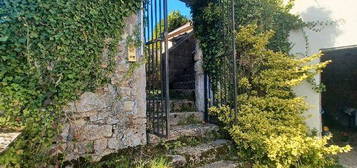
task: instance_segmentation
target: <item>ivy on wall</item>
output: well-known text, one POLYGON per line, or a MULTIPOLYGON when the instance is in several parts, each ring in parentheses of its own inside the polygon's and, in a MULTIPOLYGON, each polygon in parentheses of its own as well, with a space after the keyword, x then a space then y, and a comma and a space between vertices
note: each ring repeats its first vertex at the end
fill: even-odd
MULTIPOLYGON (((309 39, 306 35, 305 28, 316 32, 320 32, 324 28, 328 26, 339 24, 343 21, 339 20, 329 20, 323 21, 319 20, 307 22, 304 22, 299 15, 295 15, 290 12, 294 5, 294 0, 285 1, 279 0, 235 0, 235 20, 237 31, 242 27, 248 25, 253 24, 257 25, 257 32, 273 31, 274 33, 267 46, 270 50, 282 52, 289 54, 292 47, 292 45, 288 38, 291 31, 296 30, 301 30, 304 35, 305 41, 305 55, 307 58, 310 45, 309 43, 309 39)), ((205 56, 204 59, 205 64, 203 65, 207 73, 213 78, 219 76, 220 62, 217 58, 221 56, 226 52, 223 44, 226 40, 221 38, 225 36, 222 31, 216 31, 223 29, 223 25, 228 24, 225 22, 232 22, 229 17, 225 15, 227 9, 222 9, 218 4, 218 0, 210 0, 206 1, 197 1, 191 6, 196 37, 201 41, 201 47, 205 56)), ((307 81, 312 85, 314 91, 320 93, 325 91, 325 87, 323 83, 318 83, 312 78, 307 81)), ((231 3, 230 1, 226 1, 221 3, 231 3)))
POLYGON ((0 156, 0 165, 11 167, 40 167, 48 161, 48 150, 60 129, 59 121, 63 118, 61 111, 62 106, 71 101, 76 100, 81 93, 92 90, 107 82, 114 66, 114 57, 117 52, 117 45, 125 25, 124 20, 140 8, 141 0, 124 1, 120 0, 100 0, 96 1, 86 0, 77 1, 59 0, 54 1, 42 0, 1 0, 0 6, 0 129, 22 128, 23 134, 9 150, 0 156), (108 49, 108 54, 103 56, 103 48, 108 49))
MULTIPOLYGON (((275 32, 274 36, 269 40, 268 48, 277 51, 288 53, 291 48, 291 44, 288 39, 289 33, 292 30, 305 26, 305 23, 296 15, 291 14, 290 10, 293 6, 292 0, 291 2, 284 5, 281 0, 235 0, 235 21, 237 29, 250 24, 254 24, 258 25, 257 32, 273 31, 275 32)), ((193 20, 196 37, 200 40, 202 49, 205 56, 204 59, 204 67, 207 73, 213 76, 217 76, 217 73, 220 66, 218 61, 216 60, 217 56, 224 54, 224 44, 222 44, 222 39, 224 36, 222 31, 216 31, 222 29, 225 21, 233 22, 226 18, 230 17, 223 14, 229 9, 222 9, 217 0, 209 0, 207 1, 197 1, 191 6, 192 10, 193 20)))

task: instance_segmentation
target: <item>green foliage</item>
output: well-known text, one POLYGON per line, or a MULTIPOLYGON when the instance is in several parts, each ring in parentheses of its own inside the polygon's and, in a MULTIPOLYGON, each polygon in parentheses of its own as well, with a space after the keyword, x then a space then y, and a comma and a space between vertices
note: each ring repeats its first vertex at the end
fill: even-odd
POLYGON ((192 14, 194 26, 195 35, 200 41, 200 46, 204 54, 203 60, 204 62, 203 67, 207 73, 212 77, 210 78, 216 78, 218 75, 218 70, 220 66, 220 63, 218 58, 223 55, 224 51, 224 44, 221 42, 223 37, 222 31, 218 31, 223 29, 222 24, 222 11, 217 4, 213 3, 208 3, 211 1, 197 1, 192 7, 192 14))
POLYGON ((162 157, 161 158, 157 158, 153 160, 149 163, 149 168, 169 168, 171 167, 168 162, 167 159, 166 159, 162 157))
MULTIPOLYGON (((186 16, 182 15, 179 11, 173 11, 169 13, 168 18, 168 32, 170 32, 189 22, 189 20, 186 16)), ((154 37, 160 37, 160 32, 161 34, 164 30, 164 20, 162 20, 155 26, 154 37)))
POLYGON ((182 15, 179 11, 173 11, 169 13, 168 18, 168 31, 170 32, 189 22, 189 19, 187 17, 182 15))
POLYGON ((312 78, 324 68, 329 62, 325 62, 312 65, 312 61, 321 57, 320 54, 298 59, 282 52, 276 52, 267 48, 270 38, 273 37, 273 32, 259 33, 257 25, 250 25, 241 28, 237 35, 237 48, 240 52, 238 81, 238 89, 240 93, 238 97, 238 113, 226 106, 220 107, 214 107, 210 109, 213 114, 217 115, 220 120, 226 124, 226 128, 238 146, 241 155, 247 159, 254 163, 255 167, 270 167, 274 168, 307 167, 321 168, 335 164, 332 155, 339 153, 350 151, 350 147, 327 146, 329 137, 322 138, 309 136, 310 132, 305 125, 303 114, 307 109, 307 105, 302 97, 296 97, 293 92, 293 87, 298 85, 302 82, 312 78))
POLYGON ((137 158, 131 158, 130 156, 126 155, 119 155, 121 156, 117 156, 105 161, 101 161, 96 163, 91 163, 91 162, 87 160, 83 160, 79 161, 82 163, 78 163, 77 167, 96 168, 108 168, 106 167, 115 168, 171 168, 167 158, 160 156, 152 157, 149 161, 148 158, 140 158, 138 161, 137 158))
POLYGON ((268 48, 277 51, 289 52, 291 45, 288 39, 289 34, 291 30, 299 28, 305 25, 299 17, 298 15, 294 15, 289 12, 293 6, 293 1, 295 0, 290 0, 289 3, 283 3, 287 1, 281 0, 236 0, 236 16, 238 25, 243 26, 254 23, 258 25, 258 31, 263 32, 273 30, 275 33, 269 41, 268 48))
POLYGON ((54 1, 42 0, 1 0, 0 5, 0 109, 0 127, 23 127, 23 133, 15 145, 0 157, 0 164, 9 167, 40 167, 48 161, 48 150, 61 127, 59 122, 62 118, 61 110, 63 105, 76 99, 82 92, 93 89, 108 81, 113 68, 115 52, 117 54, 117 45, 125 25, 124 19, 140 8, 141 0, 124 1, 118 0, 104 0, 94 1, 86 0, 76 1, 58 0, 54 1), (103 56, 103 49, 108 49, 108 55, 103 56))
MULTIPOLYGON (((286 4, 281 0, 235 0, 235 21, 237 29, 241 26, 252 24, 258 25, 257 31, 262 32, 273 30, 275 32, 270 39, 268 44, 268 48, 274 51, 281 51, 286 53, 290 50, 291 46, 290 42, 288 41, 289 31, 302 27, 305 25, 298 16, 294 15, 289 12, 293 5, 292 1, 286 4)), ((200 46, 205 56, 204 59, 204 67, 207 73, 213 78, 217 77, 219 74, 220 62, 218 58, 225 54, 226 50, 223 44, 228 42, 224 35, 224 31, 216 31, 219 30, 224 30, 223 28, 233 22, 227 14, 227 8, 222 8, 216 0, 209 0, 207 1, 197 1, 192 7, 193 20, 196 37, 201 41, 200 46)), ((219 3, 230 3, 230 1, 222 1, 219 3)), ((228 7, 230 5, 224 4, 228 7)))

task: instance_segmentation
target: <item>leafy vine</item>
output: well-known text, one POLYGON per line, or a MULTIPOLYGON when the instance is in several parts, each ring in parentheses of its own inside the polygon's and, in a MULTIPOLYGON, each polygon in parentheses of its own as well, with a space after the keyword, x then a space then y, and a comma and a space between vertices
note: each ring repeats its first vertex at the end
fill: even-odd
POLYGON ((21 128, 23 133, 13 146, 0 156, 0 164, 9 167, 43 167, 50 163, 49 151, 61 129, 60 122, 63 116, 62 106, 69 102, 77 99, 79 95, 85 91, 91 91, 109 81, 108 75, 112 73, 114 65, 114 57, 117 52, 117 45, 125 25, 124 19, 140 9, 141 0, 124 1, 116 0, 108 0, 92 1, 88 0, 76 1, 59 0, 55 1, 41 0, 2 0, 0 4, 0 123, 0 129, 15 128, 21 128), (108 50, 107 57, 103 58, 103 47, 108 50))
MULTIPOLYGON (((285 53, 289 53, 293 45, 291 43, 288 38, 292 30, 301 30, 305 39, 305 51, 304 55, 307 57, 310 45, 308 37, 304 28, 306 28, 319 33, 325 27, 341 23, 344 20, 333 20, 304 22, 299 15, 290 14, 290 10, 294 7, 294 1, 290 1, 285 4, 278 0, 235 0, 236 8, 235 14, 236 16, 235 22, 238 32, 240 28, 250 24, 254 24, 258 25, 257 31, 260 32, 273 31, 274 33, 273 37, 269 40, 268 47, 271 50, 285 53)), ((205 56, 203 65, 205 70, 211 78, 219 78, 220 61, 217 61, 225 52, 223 43, 227 40, 224 39, 224 32, 216 31, 222 29, 226 22, 232 22, 232 20, 223 18, 226 17, 230 17, 223 14, 224 12, 216 0, 211 0, 207 1, 200 1, 195 3, 191 6, 192 10, 194 26, 196 37, 200 40, 202 49, 205 56)), ((323 84, 318 84, 312 79, 307 81, 312 84, 315 91, 320 92, 324 91, 324 87, 323 84)))

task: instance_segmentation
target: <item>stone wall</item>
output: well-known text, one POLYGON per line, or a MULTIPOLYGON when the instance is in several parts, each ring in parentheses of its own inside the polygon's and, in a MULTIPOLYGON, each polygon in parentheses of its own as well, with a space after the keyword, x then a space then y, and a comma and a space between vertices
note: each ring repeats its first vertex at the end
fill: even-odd
POLYGON ((205 100, 204 91, 205 93, 204 84, 204 77, 203 60, 203 54, 201 49, 199 40, 196 40, 194 62, 195 60, 194 70, 195 68, 195 91, 196 105, 197 111, 202 112, 206 111, 205 110, 205 100))
MULTIPOLYGON (((145 61, 139 49, 137 53, 139 65, 129 77, 128 75, 132 65, 127 60, 128 51, 126 42, 127 37, 134 34, 134 32, 141 29, 140 25, 141 21, 140 16, 135 15, 127 18, 126 25, 122 40, 118 44, 118 51, 115 61, 116 61, 115 72, 111 77, 111 82, 93 92, 86 92, 81 95, 78 101, 70 103, 64 110, 67 117, 61 136, 61 145, 57 147, 65 154, 67 160, 72 160, 82 157, 90 156, 94 160, 98 160, 105 155, 116 152, 120 149, 139 145, 146 144, 146 125, 145 74, 145 65, 139 63, 145 61)), ((104 48, 103 55, 104 59, 107 52, 104 48)))

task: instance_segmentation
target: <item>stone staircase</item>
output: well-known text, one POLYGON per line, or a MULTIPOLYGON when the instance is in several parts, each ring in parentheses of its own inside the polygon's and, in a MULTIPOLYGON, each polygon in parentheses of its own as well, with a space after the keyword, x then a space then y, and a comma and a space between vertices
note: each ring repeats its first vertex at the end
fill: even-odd
POLYGON ((195 136, 202 137, 212 132, 217 132, 219 128, 213 124, 205 123, 203 120, 203 112, 195 112, 195 105, 194 101, 186 99, 178 99, 170 101, 171 112, 169 118, 170 132, 168 138, 161 138, 155 135, 149 134, 149 141, 154 144, 165 141, 170 141, 179 139, 181 137, 190 137, 195 136))
POLYGON ((187 146, 179 148, 174 150, 174 154, 175 153, 182 156, 186 159, 186 162, 192 165, 196 165, 201 163, 213 161, 215 160, 218 154, 220 154, 224 153, 229 150, 229 141, 222 139, 219 139, 200 144, 196 146, 187 146))
POLYGON ((209 164, 199 167, 200 168, 235 168, 240 167, 242 166, 238 163, 233 161, 232 161, 223 160, 219 161, 209 164))
POLYGON ((175 149, 168 154, 167 157, 171 158, 171 165, 175 168, 236 168, 243 167, 239 161, 237 156, 236 158, 236 153, 232 153, 232 142, 224 139, 216 139, 206 142, 204 142, 195 146, 186 146, 175 149))
POLYGON ((181 74, 176 77, 174 81, 169 85, 171 85, 171 89, 179 89, 183 90, 184 89, 188 90, 196 88, 195 87, 195 72, 193 71, 188 70, 181 74))
POLYGON ((195 76, 193 71, 184 71, 186 72, 176 76, 174 80, 170 85, 170 108, 171 112, 169 116, 169 135, 167 138, 163 138, 153 135, 149 135, 149 139, 150 143, 159 144, 165 144, 173 143, 182 144, 182 140, 199 139, 198 143, 183 143, 186 144, 166 151, 167 157, 171 159, 171 165, 176 168, 198 168, 196 167, 205 168, 231 168, 238 167, 238 164, 234 161, 232 161, 232 149, 234 149, 231 141, 224 139, 219 134, 219 127, 216 125, 204 122, 204 114, 201 112, 197 112, 195 102, 195 76))
POLYGON ((0 130, 0 154, 5 151, 12 142, 16 140, 16 139, 21 133, 22 132, 14 131, 4 131, 0 130))
MULTIPOLYGON (((198 138, 205 139, 198 144, 181 146, 177 148, 167 151, 167 157, 171 159, 171 165, 176 168, 198 168, 196 167, 205 168, 232 168, 240 166, 234 161, 230 161, 232 160, 229 156, 233 147, 231 142, 216 136, 219 131, 219 127, 216 125, 204 122, 203 116, 203 112, 196 112, 195 102, 191 99, 182 95, 180 99, 172 99, 170 102, 171 112, 169 118, 170 132, 168 138, 163 138, 153 135, 149 135, 150 141, 152 143, 157 144, 161 142, 173 142, 181 139, 198 138)), ((185 92, 185 88, 179 91, 181 92, 185 92)))

